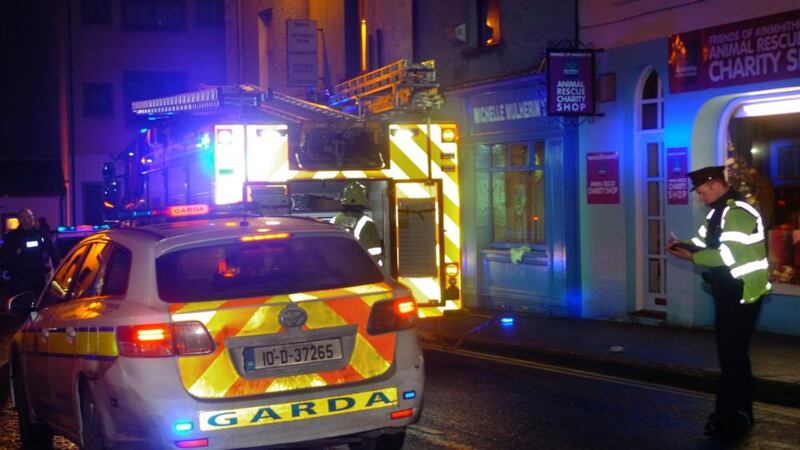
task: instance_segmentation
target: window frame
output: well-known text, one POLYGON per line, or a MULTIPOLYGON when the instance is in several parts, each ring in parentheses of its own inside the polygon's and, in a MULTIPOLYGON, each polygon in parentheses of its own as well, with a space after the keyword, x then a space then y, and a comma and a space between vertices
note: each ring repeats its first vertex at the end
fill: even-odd
POLYGON ((187 29, 187 4, 186 0, 122 0, 120 10, 122 30, 127 31, 172 32, 185 32, 187 29), (157 22, 160 17, 156 17, 154 22, 145 22, 141 21, 135 22, 128 21, 128 11, 134 8, 142 8, 149 6, 155 10, 164 5, 167 6, 176 6, 180 8, 180 12, 179 23, 170 25, 159 25, 157 22))
MULTIPOLYGON (((544 249, 547 245, 548 228, 547 215, 548 208, 547 189, 547 156, 548 138, 541 136, 531 138, 506 140, 498 142, 487 142, 477 144, 488 148, 488 166, 482 167, 476 163, 476 171, 486 173, 488 177, 488 191, 489 223, 489 241, 494 249, 509 249, 527 245, 531 248, 544 249), (503 174, 510 173, 532 173, 537 170, 542 170, 544 178, 542 182, 545 220, 543 222, 544 236, 541 242, 526 241, 521 242, 495 241, 495 223, 494 218, 495 214, 494 191, 494 177, 499 173, 503 174), (511 165, 513 147, 519 144, 526 144, 528 149, 528 163, 523 165, 511 165), (492 158, 492 148, 496 145, 506 145, 506 157, 507 163, 505 167, 495 167, 492 158), (535 157, 537 141, 542 147, 542 161, 537 166, 535 157)), ((527 196, 533 192, 527 192, 527 196)))
MULTIPOLYGON (((104 294, 89 296, 76 296, 75 292, 71 292, 68 301, 73 301, 100 300, 126 298, 130 281, 133 256, 130 250, 116 243, 107 241, 95 241, 93 244, 101 243, 105 245, 102 255, 100 265, 91 284, 94 286, 97 281, 98 276, 103 278, 105 283, 108 272, 109 265, 112 260, 115 253, 119 252, 128 256, 128 260, 127 275, 125 279, 124 287, 121 294, 104 294)), ((81 263, 81 268, 83 268, 86 255, 81 263)))
POLYGON ((83 82, 83 117, 92 118, 106 118, 114 116, 113 83, 83 82), (93 108, 90 110, 90 103, 88 100, 90 93, 107 95, 107 108, 103 109, 93 108))

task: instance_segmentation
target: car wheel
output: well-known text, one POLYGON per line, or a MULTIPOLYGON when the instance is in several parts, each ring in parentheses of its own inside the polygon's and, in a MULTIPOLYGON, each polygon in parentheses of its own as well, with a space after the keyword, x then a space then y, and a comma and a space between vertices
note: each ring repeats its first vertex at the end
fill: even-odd
POLYGON ((53 433, 46 424, 32 422, 32 418, 29 409, 28 399, 26 393, 25 381, 23 377, 19 360, 15 357, 12 361, 10 377, 18 420, 18 426, 22 449, 52 449, 53 433))
POLYGON ((96 404, 88 386, 82 384, 80 391, 81 440, 82 444, 81 448, 84 450, 104 450, 109 448, 105 442, 102 421, 96 404))
POLYGON ((383 434, 375 438, 363 438, 362 441, 355 443, 351 443, 349 446, 351 450, 399 450, 403 447, 405 436, 405 431, 392 434, 383 434))

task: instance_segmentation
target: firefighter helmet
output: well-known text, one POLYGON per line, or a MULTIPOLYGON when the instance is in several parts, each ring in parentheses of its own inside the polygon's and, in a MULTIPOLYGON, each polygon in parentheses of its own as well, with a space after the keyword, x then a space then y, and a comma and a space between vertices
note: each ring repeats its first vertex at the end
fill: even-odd
POLYGON ((356 206, 365 207, 367 204, 367 191, 365 186, 359 182, 354 181, 347 184, 343 190, 340 199, 342 206, 356 206))

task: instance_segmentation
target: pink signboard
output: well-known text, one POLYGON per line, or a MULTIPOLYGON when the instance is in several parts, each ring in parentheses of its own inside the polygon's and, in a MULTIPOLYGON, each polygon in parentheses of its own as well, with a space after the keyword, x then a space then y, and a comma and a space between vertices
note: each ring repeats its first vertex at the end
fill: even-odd
POLYGON ((677 93, 719 87, 753 83, 800 76, 800 9, 773 15, 669 36, 669 85, 671 93, 677 93))
POLYGON ((686 146, 678 148, 667 148, 667 203, 671 205, 688 205, 689 193, 687 150, 686 146))
POLYGON ((619 177, 619 154, 616 152, 595 152, 587 154, 587 204, 618 204, 620 200, 619 177))
POLYGON ((566 116, 595 115, 593 86, 594 78, 594 52, 590 50, 554 50, 550 49, 547 54, 548 116, 566 116))

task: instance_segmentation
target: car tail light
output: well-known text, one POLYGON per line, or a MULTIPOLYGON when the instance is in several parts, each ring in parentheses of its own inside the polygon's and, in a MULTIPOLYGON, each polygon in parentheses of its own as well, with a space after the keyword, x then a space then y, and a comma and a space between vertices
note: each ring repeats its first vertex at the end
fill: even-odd
POLYGON ((373 305, 368 325, 368 334, 378 334, 407 329, 416 325, 418 312, 416 303, 414 299, 410 297, 404 297, 395 299, 377 302, 373 305))
POLYGON ((117 327, 116 334, 119 353, 121 356, 138 357, 159 357, 204 354, 214 352, 214 344, 206 328, 201 322, 185 322, 135 325, 117 327))

